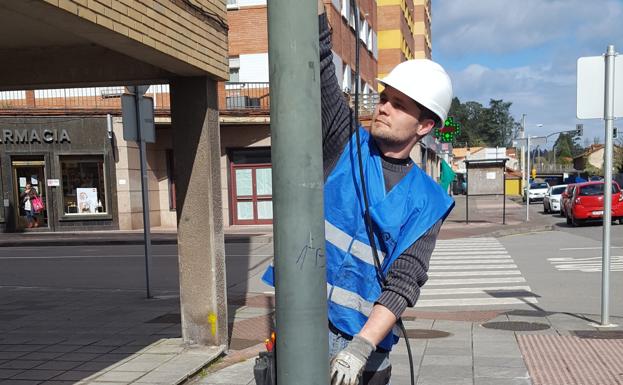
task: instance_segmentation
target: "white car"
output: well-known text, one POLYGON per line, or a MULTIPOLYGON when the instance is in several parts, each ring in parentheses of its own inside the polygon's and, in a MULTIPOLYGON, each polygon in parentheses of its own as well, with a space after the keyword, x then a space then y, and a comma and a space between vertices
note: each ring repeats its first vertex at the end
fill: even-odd
MULTIPOLYGON (((528 198, 530 202, 537 201, 542 201, 544 198, 550 186, 545 182, 534 182, 530 184, 530 188, 528 191, 528 198)), ((524 202, 525 200, 525 193, 524 195, 524 202)))
POLYGON ((545 213, 556 212, 560 212, 561 208, 561 195, 565 190, 568 185, 564 184, 562 185, 557 185, 550 187, 543 200, 544 210, 545 213))

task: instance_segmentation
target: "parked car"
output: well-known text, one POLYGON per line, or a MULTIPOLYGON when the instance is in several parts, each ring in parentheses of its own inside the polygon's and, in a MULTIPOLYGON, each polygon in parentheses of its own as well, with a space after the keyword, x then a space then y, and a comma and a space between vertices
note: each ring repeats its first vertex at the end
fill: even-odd
MULTIPOLYGON (((530 188, 528 191, 528 198, 530 203, 534 201, 542 201, 550 186, 545 182, 534 182, 530 184, 530 188)), ((527 200, 526 199, 526 195, 524 191, 523 201, 527 200)))
POLYGON ((562 217, 566 217, 568 208, 572 197, 574 188, 575 188, 575 184, 567 184, 567 186, 565 190, 561 195, 561 209, 560 213, 562 217))
MULTIPOLYGON (((603 218, 604 192, 604 182, 584 182, 576 185, 567 214, 567 224, 577 226, 589 220, 598 220, 603 218)), ((623 195, 618 184, 612 181, 612 220, 618 220, 619 224, 623 224, 623 195)))
POLYGON ((549 188, 543 200, 544 209, 544 213, 557 212, 561 211, 561 195, 566 189, 567 185, 556 185, 549 188))

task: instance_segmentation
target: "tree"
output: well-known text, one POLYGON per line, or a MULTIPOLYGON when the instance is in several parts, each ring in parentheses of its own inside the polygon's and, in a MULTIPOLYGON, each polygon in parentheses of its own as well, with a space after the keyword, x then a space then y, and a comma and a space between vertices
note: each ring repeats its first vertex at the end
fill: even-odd
POLYGON ((514 119, 510 113, 511 102, 505 102, 501 100, 490 99, 489 107, 485 107, 480 103, 472 101, 461 103, 459 99, 455 97, 452 102, 451 108, 448 115, 453 117, 455 121, 461 123, 461 133, 457 136, 456 143, 464 143, 468 146, 488 146, 492 147, 509 145, 514 133, 518 131, 519 125, 514 119))
POLYGON ((616 145, 613 148, 613 165, 615 172, 619 173, 623 173, 623 139, 618 138, 615 142, 616 145))

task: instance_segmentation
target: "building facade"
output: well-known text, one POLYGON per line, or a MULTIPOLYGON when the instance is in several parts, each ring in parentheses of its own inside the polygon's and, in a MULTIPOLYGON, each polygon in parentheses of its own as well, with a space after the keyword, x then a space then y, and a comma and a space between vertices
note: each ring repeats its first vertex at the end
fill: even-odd
MULTIPOLYGON (((1 92, 0 97, 0 190, 4 200, 4 209, 0 216, 0 227, 6 231, 25 231, 24 211, 19 196, 27 182, 35 185, 47 206, 40 216, 41 230, 62 231, 72 230, 141 229, 143 220, 139 152, 136 143, 124 140, 119 96, 126 91, 124 87, 92 87, 88 88, 1 92)), ((219 83, 220 171, 224 226, 264 225, 272 223, 272 171, 270 151, 270 104, 267 21, 267 5, 265 0, 227 0, 229 81, 219 83)), ((382 75, 380 62, 397 54, 397 60, 430 56, 430 5, 428 1, 410 0, 393 4, 385 0, 359 0, 353 9, 350 0, 325 0, 327 15, 332 28, 333 54, 338 80, 347 98, 355 91, 355 46, 360 44, 360 115, 364 125, 368 124, 377 96, 377 76, 382 75), (381 48, 381 43, 390 41, 393 32, 387 32, 391 21, 395 24, 401 25, 399 39, 410 49, 381 48), (360 34, 355 36, 355 22, 359 22, 360 34)), ((169 85, 152 85, 146 95, 153 97, 155 109, 156 142, 147 145, 147 167, 151 226, 167 229, 176 229, 176 190, 169 85)), ((411 156, 420 167, 435 178, 439 173, 440 143, 429 136, 413 149, 411 156)))

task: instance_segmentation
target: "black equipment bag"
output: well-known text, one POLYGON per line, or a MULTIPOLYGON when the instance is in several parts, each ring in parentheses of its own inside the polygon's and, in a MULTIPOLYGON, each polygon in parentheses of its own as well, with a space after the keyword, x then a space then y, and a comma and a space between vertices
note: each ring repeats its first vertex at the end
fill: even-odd
POLYGON ((256 385, 276 385, 276 364, 274 351, 269 351, 265 352, 260 352, 258 357, 256 359, 254 367, 254 376, 256 385))

